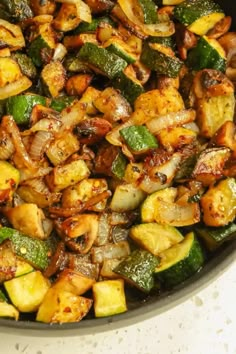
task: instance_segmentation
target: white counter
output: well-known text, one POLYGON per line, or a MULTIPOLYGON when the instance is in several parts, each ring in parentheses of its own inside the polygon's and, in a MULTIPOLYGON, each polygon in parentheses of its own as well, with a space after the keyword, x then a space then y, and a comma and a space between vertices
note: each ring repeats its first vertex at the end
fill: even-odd
POLYGON ((103 354, 109 353, 116 354, 179 354, 236 354, 236 261, 219 279, 213 282, 210 286, 180 305, 169 311, 156 317, 141 323, 122 329, 94 335, 82 336, 67 338, 37 338, 17 336, 13 334, 0 334, 0 353, 5 354, 103 354))

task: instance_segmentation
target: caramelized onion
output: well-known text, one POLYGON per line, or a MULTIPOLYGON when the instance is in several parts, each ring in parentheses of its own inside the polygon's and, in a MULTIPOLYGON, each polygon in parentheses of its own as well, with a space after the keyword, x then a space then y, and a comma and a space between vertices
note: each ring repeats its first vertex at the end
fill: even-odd
POLYGON ((44 131, 38 131, 35 135, 31 145, 30 147, 29 154, 33 160, 41 160, 49 142, 52 140, 53 136, 54 135, 50 132, 44 131))

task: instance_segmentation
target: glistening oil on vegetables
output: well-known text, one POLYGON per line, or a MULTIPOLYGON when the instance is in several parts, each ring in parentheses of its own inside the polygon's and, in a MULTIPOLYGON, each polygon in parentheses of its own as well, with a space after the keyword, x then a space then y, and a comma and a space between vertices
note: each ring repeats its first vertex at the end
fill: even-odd
POLYGON ((129 0, 84 0, 21 0, 1 0, 0 10, 0 317, 21 320, 26 318, 43 323, 59 323, 78 322, 87 318, 111 316, 129 311, 130 295, 146 299, 150 294, 156 296, 180 284, 199 271, 219 247, 236 235, 236 128, 235 123, 236 33, 230 31, 231 19, 213 0, 129 0))

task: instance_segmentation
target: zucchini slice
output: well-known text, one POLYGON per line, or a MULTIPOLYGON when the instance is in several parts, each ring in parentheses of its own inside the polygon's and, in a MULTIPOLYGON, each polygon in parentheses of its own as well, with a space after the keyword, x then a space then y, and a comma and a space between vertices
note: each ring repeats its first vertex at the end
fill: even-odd
POLYGON ((189 1, 187 0, 174 7, 174 16, 178 21, 187 26, 190 31, 198 35, 203 35, 207 33, 210 29, 214 27, 216 23, 220 21, 225 15, 223 11, 219 5, 212 0, 193 0, 189 1))
POLYGON ((198 41, 197 46, 190 51, 188 55, 187 61, 187 65, 191 67, 194 70, 199 70, 207 68, 225 72, 226 68, 226 59, 225 52, 217 40, 213 39, 203 36, 198 41))
POLYGON ((130 104, 133 104, 138 97, 143 93, 145 92, 144 88, 138 80, 136 80, 124 72, 121 72, 112 80, 112 84, 114 88, 118 89, 121 93, 127 100, 130 104))
POLYGON ((165 75, 169 77, 177 77, 184 63, 179 59, 169 50, 170 48, 164 46, 158 43, 144 43, 142 51, 140 61, 149 68, 154 71, 161 75, 165 75))
POLYGON ((106 49, 98 46, 92 43, 85 43, 80 50, 78 54, 78 58, 84 61, 90 65, 96 70, 96 69, 101 73, 102 73, 110 79, 112 79, 116 76, 127 66, 127 62, 123 59, 115 54, 110 52, 106 49))
POLYGON ((124 59, 127 63, 131 64, 135 62, 138 58, 132 50, 132 48, 125 42, 121 39, 117 37, 112 37, 112 38, 105 42, 104 44, 104 48, 113 53, 124 59))
POLYGON ((146 24, 153 24, 158 22, 157 11, 157 7, 154 1, 150 0, 137 0, 138 3, 141 9, 142 9, 144 22, 146 24))
POLYGON ((223 243, 228 240, 236 236, 236 226, 235 222, 225 226, 215 228, 213 227, 197 227, 196 230, 197 235, 202 238, 207 248, 211 251, 215 250, 217 248, 223 243))
POLYGON ((13 247, 13 251, 20 257, 30 263, 34 267, 38 269, 45 270, 48 265, 49 261, 49 254, 51 250, 51 246, 48 242, 36 239, 34 239, 29 236, 23 234, 18 231, 11 228, 6 227, 2 227, 0 230, 0 243, 7 239, 11 240, 13 247))
POLYGON ((173 245, 182 241, 183 237, 181 233, 174 227, 167 225, 163 225, 156 223, 143 223, 145 224, 134 225, 130 230, 129 236, 141 247, 152 253, 153 255, 157 256, 161 252, 169 248, 173 245))
POLYGON ((198 271, 202 266, 204 262, 204 256, 203 251, 196 237, 193 232, 186 235, 183 241, 175 245, 163 252, 159 255, 161 260, 159 265, 155 268, 155 274, 160 281, 162 282, 164 287, 169 288, 182 282, 198 271))
POLYGON ((140 290, 147 293, 154 287, 154 280, 153 273, 159 262, 158 258, 149 252, 145 250, 141 249, 137 249, 132 252, 125 260, 118 264, 118 265, 113 271, 118 274, 128 282, 136 287, 140 290))
POLYGON ((12 115, 17 124, 21 125, 22 124, 29 124, 30 116, 32 110, 35 105, 38 104, 45 106, 46 106, 46 98, 42 96, 34 94, 28 93, 26 94, 10 97, 7 99, 6 108, 7 114, 12 115))

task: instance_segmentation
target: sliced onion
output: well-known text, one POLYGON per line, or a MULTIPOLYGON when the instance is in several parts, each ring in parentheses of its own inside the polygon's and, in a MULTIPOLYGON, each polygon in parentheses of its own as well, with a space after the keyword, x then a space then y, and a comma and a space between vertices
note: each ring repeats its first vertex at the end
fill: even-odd
POLYGON ((92 257, 92 262, 94 263, 98 263, 102 264, 105 259, 121 259, 128 256, 130 254, 130 250, 129 243, 126 241, 122 241, 115 244, 109 243, 103 246, 99 247, 93 247, 91 251, 92 257))
POLYGON ((150 171, 149 169, 149 175, 145 176, 139 186, 143 191, 149 194, 153 193, 159 190, 169 187, 171 183, 174 178, 177 171, 180 163, 181 161, 181 154, 179 153, 174 153, 170 160, 163 164, 158 166, 154 166, 150 171), (156 181, 153 177, 153 176, 157 176, 156 181), (161 177, 162 175, 164 178, 164 182, 161 177), (160 176, 158 179, 158 175, 160 176))
POLYGON ((122 0, 118 0, 118 2, 121 8, 129 20, 140 27, 144 33, 144 34, 152 36, 160 36, 160 37, 173 35, 175 31, 175 27, 173 22, 172 21, 162 22, 155 24, 145 24, 141 22, 134 12, 133 9, 135 7, 133 1, 122 0))
POLYGON ((10 137, 4 130, 0 130, 0 160, 6 160, 10 158, 14 152, 15 150, 13 143, 10 137))
POLYGON ((28 78, 27 76, 23 76, 20 78, 12 83, 10 83, 3 87, 0 87, 0 100, 6 99, 6 98, 17 95, 22 92, 26 90, 30 87, 31 87, 32 83, 28 78))
POLYGON ((55 60, 59 60, 59 61, 63 60, 67 53, 67 49, 66 48, 62 43, 57 43, 54 51, 53 58, 51 59, 55 60))
POLYGON ((200 130, 199 129, 198 125, 194 122, 189 122, 191 123, 187 123, 183 125, 183 127, 192 131, 198 134, 200 130))
POLYGON ((51 132, 43 131, 38 131, 35 135, 31 145, 30 147, 29 154, 33 160, 41 160, 45 151, 49 143, 52 139, 53 138, 53 134, 51 132))
POLYGON ((127 229, 118 225, 112 228, 112 238, 114 243, 116 243, 127 240, 129 232, 129 229, 127 229))
POLYGON ((101 246, 107 244, 109 239, 111 226, 109 222, 109 214, 107 213, 102 213, 99 218, 98 229, 98 233, 97 237, 95 241, 95 245, 97 246, 101 246))
POLYGON ((65 130, 73 127, 82 121, 85 116, 87 107, 87 105, 79 101, 75 101, 73 104, 68 107, 65 108, 61 113, 62 130, 65 130))
POLYGON ((195 110, 191 109, 187 109, 189 110, 183 110, 176 112, 170 113, 166 115, 153 118, 146 123, 147 127, 150 131, 151 133, 156 134, 161 130, 165 128, 170 128, 185 125, 183 124, 189 123, 195 120, 196 114, 195 110))
MULTIPOLYGON (((39 167, 38 169, 32 172, 31 170, 26 169, 22 169, 20 168, 21 181, 25 181, 31 179, 37 179, 41 177, 43 177, 50 173, 53 169, 53 167, 39 167)), ((44 185, 45 187, 45 184, 44 185)))
POLYGON ((18 128, 12 116, 4 116, 2 119, 2 125, 12 139, 12 141, 14 145, 15 151, 18 157, 18 160, 19 166, 16 167, 26 167, 30 169, 30 170, 34 169, 38 169, 38 164, 32 160, 26 150, 21 138, 19 129, 18 128))
POLYGON ((62 124, 63 123, 59 120, 54 118, 42 118, 31 127, 30 129, 23 131, 21 135, 24 136, 29 135, 32 133, 38 132, 41 131, 55 133, 53 132, 58 132, 62 124))
POLYGON ((0 18, 0 34, 1 40, 9 46, 15 48, 13 49, 18 49, 23 47, 25 46, 25 42, 24 37, 22 33, 21 28, 17 25, 15 25, 5 20, 1 19, 0 18), (2 30, 3 33, 1 33, 2 30))

